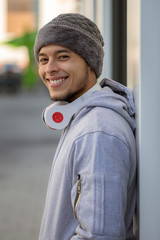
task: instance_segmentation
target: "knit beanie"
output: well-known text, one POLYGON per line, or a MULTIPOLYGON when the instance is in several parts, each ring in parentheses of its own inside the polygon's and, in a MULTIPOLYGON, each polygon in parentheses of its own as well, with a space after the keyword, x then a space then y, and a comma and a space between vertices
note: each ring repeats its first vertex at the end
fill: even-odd
POLYGON ((73 51, 82 57, 95 73, 97 78, 101 75, 103 64, 103 59, 104 55, 103 48, 104 45, 103 38, 97 26, 94 22, 82 15, 77 13, 68 13, 66 14, 61 14, 42 27, 39 31, 36 38, 34 48, 34 52, 35 58, 38 64, 38 55, 41 48, 49 44, 55 44, 63 46, 73 51))

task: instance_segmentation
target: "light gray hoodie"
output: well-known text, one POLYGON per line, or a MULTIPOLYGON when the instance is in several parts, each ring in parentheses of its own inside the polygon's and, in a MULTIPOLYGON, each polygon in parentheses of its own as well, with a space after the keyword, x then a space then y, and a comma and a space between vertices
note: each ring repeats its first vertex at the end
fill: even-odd
POLYGON ((78 240, 83 239, 102 240, 130 240, 134 239, 132 228, 132 221, 135 209, 136 197, 136 147, 134 134, 135 128, 135 122, 134 118, 135 112, 132 96, 129 90, 121 84, 105 78, 101 83, 102 89, 94 92, 84 101, 81 108, 74 116, 69 125, 64 131, 63 135, 60 141, 54 158, 49 181, 44 212, 39 238, 39 240, 78 240))

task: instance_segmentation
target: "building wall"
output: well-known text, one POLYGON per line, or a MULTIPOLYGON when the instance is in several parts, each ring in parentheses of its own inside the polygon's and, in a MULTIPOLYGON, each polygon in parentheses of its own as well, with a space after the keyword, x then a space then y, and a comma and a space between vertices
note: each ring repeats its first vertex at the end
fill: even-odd
MULTIPOLYGON (((35 30, 36 26, 36 20, 37 16, 35 10, 35 4, 37 0, 0 0, 0 41, 7 41, 20 36, 24 34, 26 32, 35 30)), ((28 56, 27 49, 24 47, 15 48, 8 45, 0 45, 0 66, 2 66, 8 63, 15 64, 16 64, 20 67, 25 67, 28 62, 28 56)))
POLYGON ((33 31, 35 30, 35 16, 33 12, 29 12, 25 11, 26 12, 13 11, 15 12, 8 12, 7 23, 7 31, 10 33, 14 33, 14 34, 19 36, 23 34, 24 32, 33 31))
POLYGON ((51 20, 58 15, 62 13, 73 12, 78 12, 79 10, 79 1, 77 0, 43 0, 39 0, 39 17, 38 28, 42 27, 45 24, 49 21, 51 20))
POLYGON ((32 31, 35 29, 36 25, 36 18, 34 10, 34 3, 33 5, 34 0, 22 0, 24 1, 18 0, 7 0, 7 32, 11 33, 15 33, 15 35, 21 35, 26 31, 32 31))
POLYGON ((132 89, 134 89, 134 87, 139 85, 140 75, 140 1, 138 0, 131 0, 127 2, 127 86, 131 88, 132 89))
POLYGON ((160 201, 160 189, 159 185, 160 179, 160 143, 159 139, 160 133, 160 109, 159 105, 160 101, 160 48, 160 29, 159 25, 160 19, 160 0, 141 0, 141 42, 140 65, 140 98, 139 102, 140 108, 140 156, 139 162, 140 190, 140 240, 160 240, 160 209, 159 205, 160 201))
POLYGON ((6 19, 7 21, 6 13, 7 9, 6 0, 1 0, 0 3, 0 39, 1 41, 7 29, 7 23, 6 19))

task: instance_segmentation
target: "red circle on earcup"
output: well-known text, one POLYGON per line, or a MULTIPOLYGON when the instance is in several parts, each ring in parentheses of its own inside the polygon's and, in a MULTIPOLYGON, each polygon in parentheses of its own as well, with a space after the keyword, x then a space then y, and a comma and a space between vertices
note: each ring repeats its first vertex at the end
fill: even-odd
POLYGON ((63 120, 63 114, 59 112, 55 112, 52 116, 53 121, 57 123, 61 123, 63 120))

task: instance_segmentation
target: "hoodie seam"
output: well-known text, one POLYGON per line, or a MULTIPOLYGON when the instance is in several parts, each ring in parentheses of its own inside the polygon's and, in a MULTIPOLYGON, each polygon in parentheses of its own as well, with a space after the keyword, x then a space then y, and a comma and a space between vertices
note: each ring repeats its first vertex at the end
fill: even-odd
POLYGON ((102 131, 104 130, 98 130, 94 131, 91 131, 80 136, 75 139, 73 144, 80 139, 87 135, 97 133, 102 133, 102 134, 114 137, 118 139, 125 144, 128 150, 129 150, 127 145, 128 144, 124 141, 125 140, 120 137, 114 134, 107 132, 102 131))

